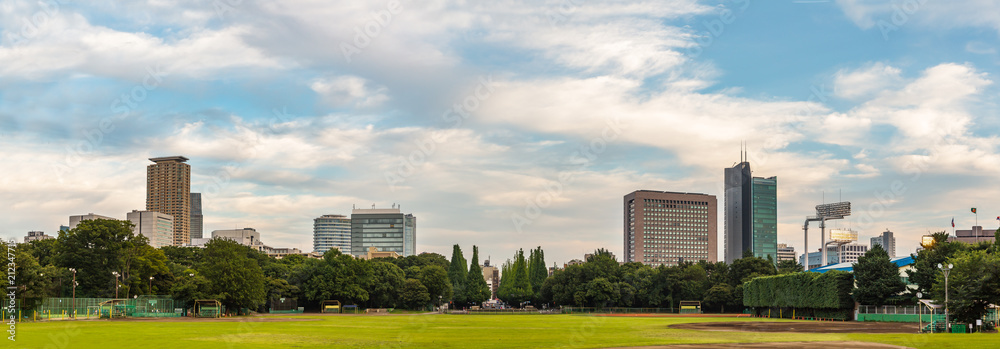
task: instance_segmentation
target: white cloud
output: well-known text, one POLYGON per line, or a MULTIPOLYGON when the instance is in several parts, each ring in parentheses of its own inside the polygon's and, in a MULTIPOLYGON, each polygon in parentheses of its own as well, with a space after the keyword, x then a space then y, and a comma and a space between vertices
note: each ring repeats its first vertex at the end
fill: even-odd
POLYGON ((364 108, 378 106, 390 98, 387 95, 388 89, 384 87, 372 87, 368 80, 355 76, 341 76, 327 79, 316 79, 309 86, 328 104, 335 107, 347 107, 364 108))
POLYGON ((965 0, 943 1, 912 0, 904 1, 858 0, 838 0, 837 3, 849 18, 862 28, 867 29, 874 27, 888 26, 901 27, 911 22, 943 28, 966 27, 985 27, 1000 31, 1000 3, 989 0, 965 0))
POLYGON ((902 80, 900 69, 878 62, 856 70, 850 70, 843 69, 837 72, 834 78, 834 93, 840 97, 850 99, 869 98, 880 93, 887 88, 896 87, 902 80))

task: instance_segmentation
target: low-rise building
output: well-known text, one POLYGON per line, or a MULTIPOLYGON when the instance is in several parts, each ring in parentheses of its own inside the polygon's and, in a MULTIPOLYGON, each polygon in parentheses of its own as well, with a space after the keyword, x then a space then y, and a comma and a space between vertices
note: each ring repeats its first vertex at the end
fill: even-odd
POLYGON ((81 221, 90 220, 102 219, 113 220, 117 220, 117 218, 94 214, 95 213, 89 213, 84 215, 69 216, 69 229, 75 229, 81 221))
POLYGON ((969 230, 955 230, 955 236, 948 236, 948 242, 960 242, 972 244, 976 244, 980 242, 994 242, 995 238, 995 231, 984 230, 982 226, 974 226, 969 230))
POLYGON ((488 258, 481 267, 484 278, 487 284, 491 291, 491 299, 496 299, 499 285, 499 270, 496 266, 492 266, 488 258))
POLYGON ((29 231, 27 235, 26 237, 25 235, 24 242, 27 243, 33 241, 43 240, 50 239, 54 239, 54 237, 52 236, 47 235, 43 232, 41 231, 29 231))
POLYGON ((795 261, 796 259, 796 255, 794 247, 789 246, 784 243, 778 243, 777 246, 777 258, 776 262, 786 261, 784 260, 795 261))
POLYGON ((370 260, 376 258, 398 258, 402 256, 395 251, 380 251, 375 247, 373 246, 368 248, 366 254, 360 256, 360 259, 370 260))

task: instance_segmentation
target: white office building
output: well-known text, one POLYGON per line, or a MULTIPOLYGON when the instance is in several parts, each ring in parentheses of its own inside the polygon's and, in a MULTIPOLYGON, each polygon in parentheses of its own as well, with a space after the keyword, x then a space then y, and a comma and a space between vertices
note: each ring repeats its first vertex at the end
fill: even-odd
POLYGON ((89 213, 85 215, 78 215, 69 217, 69 229, 75 229, 81 221, 90 220, 102 219, 113 220, 117 220, 117 218, 110 217, 101 215, 97 215, 93 213, 89 213))
POLYGON ((144 235, 149 241, 149 245, 155 248, 173 245, 173 216, 163 213, 151 211, 142 211, 134 210, 131 212, 127 213, 127 219, 134 225, 133 232, 138 235, 144 235))

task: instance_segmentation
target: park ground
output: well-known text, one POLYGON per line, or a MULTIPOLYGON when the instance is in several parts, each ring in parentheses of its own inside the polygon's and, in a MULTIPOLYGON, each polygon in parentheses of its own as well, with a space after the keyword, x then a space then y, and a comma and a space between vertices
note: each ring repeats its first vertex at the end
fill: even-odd
POLYGON ((599 348, 642 347, 671 349, 680 348, 921 348, 1000 348, 1000 334, 916 334, 916 324, 878 324, 850 323, 786 321, 751 318, 603 316, 577 315, 455 315, 433 314, 409 315, 338 315, 305 314, 300 315, 247 317, 216 319, 186 319, 57 321, 17 324, 17 342, 4 341, 0 348, 311 348, 338 347, 365 348, 599 348), (823 332, 864 332, 860 333, 827 333, 823 332))

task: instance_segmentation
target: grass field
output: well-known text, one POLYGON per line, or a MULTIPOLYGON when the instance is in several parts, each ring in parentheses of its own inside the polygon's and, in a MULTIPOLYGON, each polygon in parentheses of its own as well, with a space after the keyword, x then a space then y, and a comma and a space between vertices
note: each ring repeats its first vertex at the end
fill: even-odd
POLYGON ((575 315, 436 315, 348 316, 320 316, 316 315, 274 316, 228 321, 195 320, 191 321, 92 321, 29 323, 17 324, 17 342, 4 341, 4 347, 21 348, 243 348, 391 347, 438 348, 444 347, 507 348, 589 348, 700 343, 742 343, 796 341, 855 341, 874 342, 918 348, 1000 348, 1000 334, 830 334, 802 333, 709 332, 666 328, 672 324, 696 322, 743 321, 761 321, 748 318, 674 318, 606 317, 575 315))

